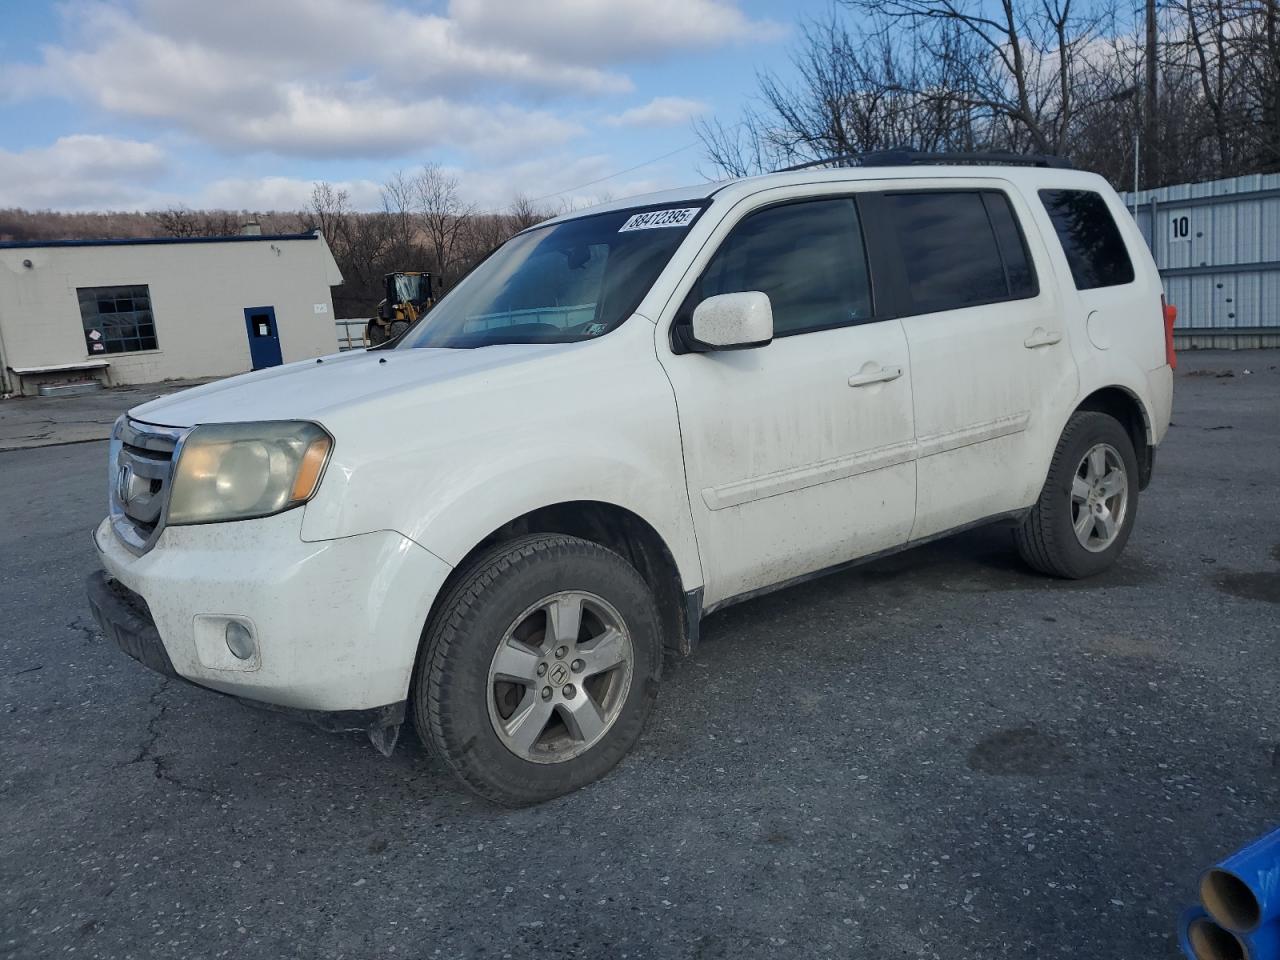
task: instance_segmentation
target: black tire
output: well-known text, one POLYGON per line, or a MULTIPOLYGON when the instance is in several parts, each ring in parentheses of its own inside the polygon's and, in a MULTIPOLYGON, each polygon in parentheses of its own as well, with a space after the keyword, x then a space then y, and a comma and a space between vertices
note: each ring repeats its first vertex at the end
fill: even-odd
POLYGON ((657 694, 663 650, 660 622, 652 592, 638 572, 621 556, 598 544, 564 535, 531 535, 507 541, 487 550, 462 570, 437 607, 426 629, 413 683, 412 710, 418 736, 443 758, 467 787, 485 798, 506 806, 522 806, 544 801, 583 787, 608 773, 638 741, 657 694), (553 763, 530 762, 510 750, 499 737, 489 713, 491 660, 509 626, 532 604, 562 590, 582 590, 606 600, 622 618, 632 643, 633 666, 618 718, 597 743, 571 759, 553 763))
POLYGON ((1112 416, 1094 411, 1079 411, 1069 420, 1056 447, 1045 484, 1038 500, 1014 535, 1019 554, 1029 566, 1044 574, 1069 579, 1080 579, 1098 574, 1112 566, 1127 542, 1137 515, 1138 495, 1138 466, 1131 438, 1125 428, 1112 416), (1071 489, 1076 472, 1087 452, 1098 443, 1108 444, 1119 453, 1127 476, 1127 503, 1123 520, 1114 540, 1104 549, 1094 553, 1082 545, 1073 528, 1071 489))
POLYGON ((387 339, 395 339, 401 336, 409 329, 410 325, 409 321, 395 321, 390 326, 387 339))

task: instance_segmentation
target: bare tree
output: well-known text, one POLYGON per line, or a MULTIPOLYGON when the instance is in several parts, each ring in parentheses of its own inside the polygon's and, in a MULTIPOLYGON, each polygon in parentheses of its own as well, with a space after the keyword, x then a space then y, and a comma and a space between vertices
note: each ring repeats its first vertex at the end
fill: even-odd
POLYGON ((701 119, 695 122, 694 129, 702 143, 706 157, 718 176, 744 177, 774 169, 779 165, 772 153, 772 148, 764 128, 764 115, 762 110, 748 108, 740 120, 727 125, 716 119, 701 119))
POLYGON ((994 6, 971 0, 843 0, 854 9, 879 18, 882 31, 892 35, 906 31, 927 57, 952 63, 953 85, 936 93, 919 86, 914 92, 923 96, 945 99, 959 106, 984 110, 1010 122, 1009 132, 1015 141, 1024 138, 1035 151, 1056 153, 1066 144, 1077 104, 1075 95, 1082 50, 1095 39, 1098 16, 1082 14, 1070 0, 1041 0, 1037 3, 1002 0, 994 6))
POLYGON ((415 207, 433 260, 435 272, 450 281, 457 275, 459 264, 459 241, 464 236, 468 221, 475 213, 474 207, 463 202, 460 196, 458 179, 444 171, 438 163, 427 163, 413 179, 415 207))
POLYGON ((401 171, 397 171, 382 185, 381 196, 384 212, 391 222, 394 239, 397 249, 407 255, 415 246, 418 229, 415 212, 417 196, 416 184, 413 178, 407 176, 401 171))
POLYGON ((507 226, 511 233, 518 232, 551 217, 551 212, 538 206, 535 202, 522 193, 517 193, 507 211, 507 226))
POLYGON ((695 128, 715 169, 735 177, 825 157, 910 146, 927 150, 972 148, 979 131, 978 109, 965 102, 961 65, 972 55, 961 32, 952 27, 937 31, 938 50, 927 51, 894 42, 889 22, 870 18, 873 28, 855 35, 835 13, 827 19, 803 24, 800 44, 792 56, 794 80, 785 81, 770 72, 758 76, 758 94, 740 121, 727 125, 717 120, 701 121, 695 128))
POLYGON ((191 209, 181 206, 152 212, 148 215, 154 222, 162 235, 173 237, 192 237, 199 236, 201 232, 200 215, 191 209))
POLYGON ((230 236, 238 233, 245 222, 258 216, 247 211, 234 212, 225 210, 197 211, 182 206, 151 212, 147 215, 155 225, 161 235, 180 238, 230 236))
POLYGON ((313 187, 309 209, 305 215, 309 226, 320 230, 327 240, 344 279, 343 285, 335 296, 335 309, 342 315, 352 316, 367 312, 382 296, 382 280, 395 239, 393 219, 384 214, 359 213, 353 210, 348 192, 325 182, 319 182, 313 187))
POLYGON ((1110 0, 840 0, 840 8, 829 20, 805 25, 793 55, 794 79, 785 82, 767 72, 758 78, 756 93, 737 122, 710 119, 695 126, 713 170, 739 176, 806 160, 899 146, 928 150, 999 149, 1063 154, 1105 175, 1119 188, 1132 185, 1138 140, 1144 162, 1143 186, 1280 169, 1280 0, 1176 0, 1160 6, 1153 29, 1149 3, 1134 10, 1110 0))

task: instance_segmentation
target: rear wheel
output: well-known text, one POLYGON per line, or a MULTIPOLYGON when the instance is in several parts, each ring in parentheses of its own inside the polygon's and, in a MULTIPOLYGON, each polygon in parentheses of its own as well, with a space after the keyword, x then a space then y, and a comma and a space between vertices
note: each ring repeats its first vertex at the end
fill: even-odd
POLYGON ((504 542, 471 562, 443 599, 428 628, 414 683, 413 709, 416 728, 470 788, 495 802, 515 806, 543 801, 576 789, 605 775, 638 740, 656 694, 662 660, 662 640, 653 595, 637 571, 620 556, 597 544, 562 535, 537 535, 504 542))
POLYGON ((1029 565, 1045 574, 1074 579, 1095 575, 1111 566, 1126 544, 1136 516, 1138 489, 1138 467, 1131 439, 1123 426, 1110 416, 1093 410, 1074 413, 1060 437, 1041 496, 1014 536, 1021 556, 1029 565))

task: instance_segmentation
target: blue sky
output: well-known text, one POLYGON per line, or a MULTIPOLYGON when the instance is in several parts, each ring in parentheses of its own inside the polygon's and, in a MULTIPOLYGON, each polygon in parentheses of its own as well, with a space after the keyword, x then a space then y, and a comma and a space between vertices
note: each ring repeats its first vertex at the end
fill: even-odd
POLYGON ((378 206, 378 186, 394 171, 436 161, 458 176, 465 199, 490 209, 504 207, 518 192, 554 204, 636 193, 703 179, 706 165, 691 125, 698 116, 732 120, 754 91, 757 70, 785 70, 800 18, 826 15, 829 0, 490 0, 70 0, 60 3, 6 3, 0 37, 0 206, 65 209, 143 209, 171 206, 292 209, 302 205, 316 179, 339 183, 364 209, 378 206))

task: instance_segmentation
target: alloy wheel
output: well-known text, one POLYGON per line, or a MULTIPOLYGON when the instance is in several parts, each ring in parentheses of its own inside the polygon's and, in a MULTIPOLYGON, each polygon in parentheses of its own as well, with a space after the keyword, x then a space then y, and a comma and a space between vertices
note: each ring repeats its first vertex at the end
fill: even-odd
POLYGON ((1129 502, 1129 482, 1123 459, 1116 448, 1106 443, 1099 443, 1090 448, 1079 463, 1072 480, 1071 495, 1072 524, 1079 543, 1088 550, 1095 553, 1105 551, 1116 539, 1123 527, 1129 502))
POLYGON ((580 591, 561 591, 544 598, 521 613, 506 631, 492 658, 486 688, 490 720, 502 743, 519 758, 538 763, 557 763, 572 759, 594 746, 616 722, 628 695, 634 664, 633 645, 624 621, 615 608, 598 596, 580 591))

